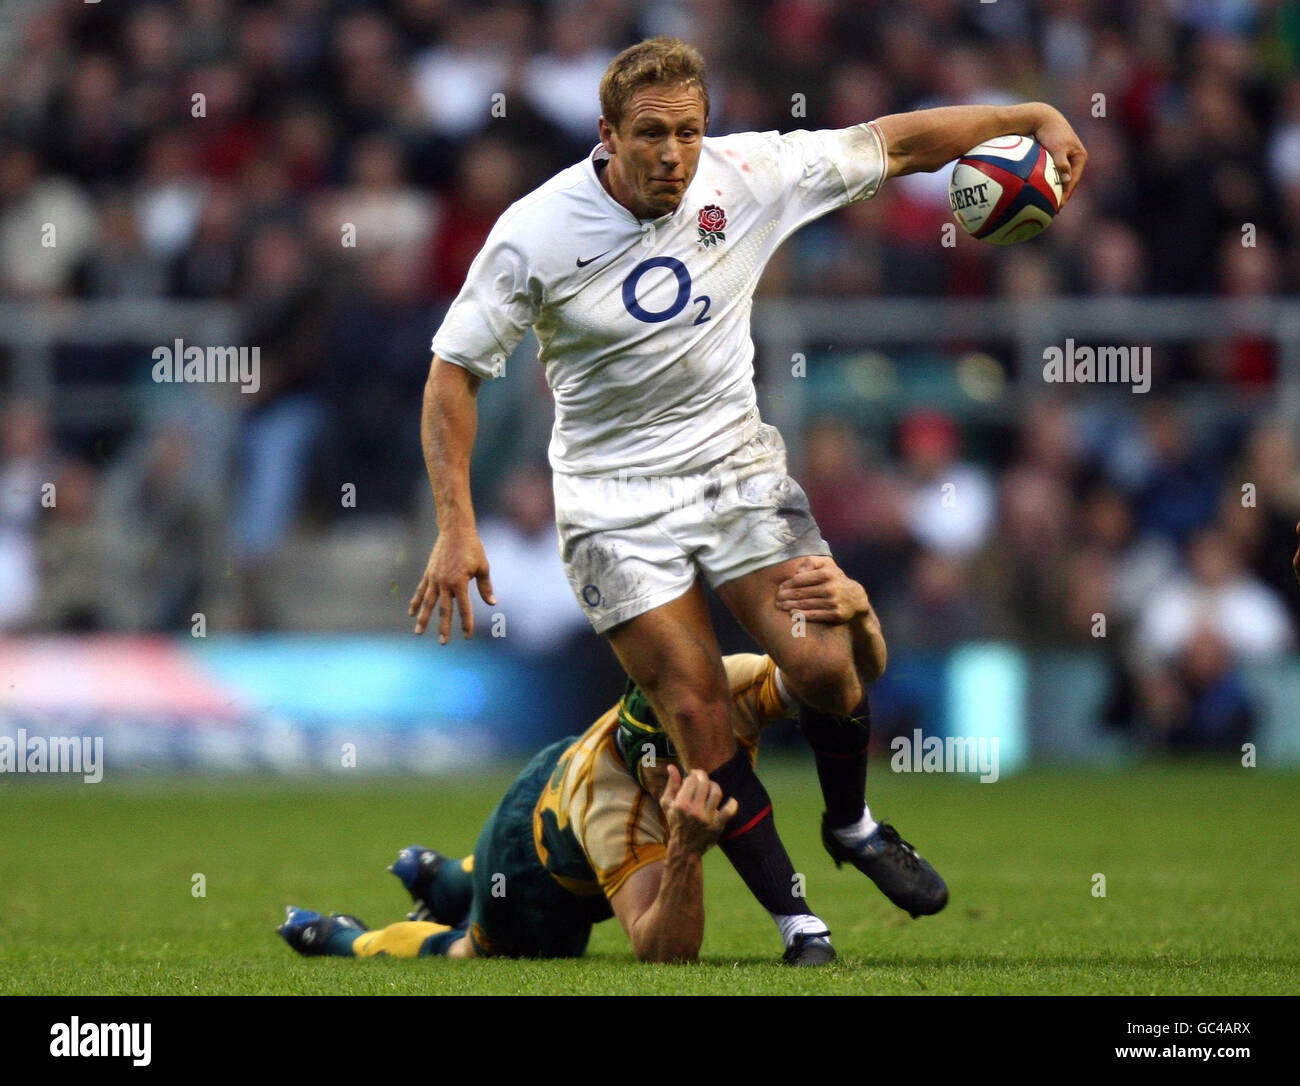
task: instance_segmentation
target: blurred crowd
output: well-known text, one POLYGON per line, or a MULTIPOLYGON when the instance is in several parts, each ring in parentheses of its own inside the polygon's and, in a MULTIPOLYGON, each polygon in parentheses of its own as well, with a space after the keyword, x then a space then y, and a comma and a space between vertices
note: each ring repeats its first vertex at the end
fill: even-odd
POLYGON ((968 640, 1008 640, 1044 653, 1078 648, 1105 662, 1110 693, 1105 711, 1108 723, 1154 746, 1240 747, 1258 716, 1242 669, 1281 660, 1296 648, 1300 601, 1290 566, 1300 514, 1300 437, 1290 425, 1266 416, 1244 427, 1205 423, 1167 402, 1151 401, 1136 415, 1044 400, 997 440, 998 454, 982 464, 967 455, 962 429, 944 413, 920 410, 905 417, 894 432, 869 441, 841 419, 820 418, 805 435, 795 469, 840 564, 867 587, 892 649, 913 653, 949 650, 968 640))
MULTIPOLYGON (((511 200, 590 149, 595 140, 598 77, 616 50, 651 33, 676 33, 699 45, 710 65, 714 132, 849 125, 881 114, 939 104, 1050 100, 1069 116, 1089 146, 1088 182, 1045 243, 998 262, 985 246, 962 247, 966 260, 936 261, 933 245, 948 214, 943 175, 907 178, 809 234, 776 267, 766 286, 788 292, 1023 293, 1031 282, 1041 293, 1271 293, 1300 285, 1294 237, 1300 224, 1300 6, 1292 0, 1006 0, 984 5, 960 0, 644 0, 117 0, 5 0, 0 36, 0 280, 7 293, 32 296, 227 298, 251 303, 344 270, 352 304, 384 309, 434 305, 454 294, 489 225, 511 200), (58 246, 33 252, 30 239, 51 220, 60 226, 58 246), (342 222, 356 226, 355 252, 340 247, 342 222), (1243 225, 1255 226, 1255 245, 1241 245, 1243 225)), ((399 333, 389 333, 383 352, 407 356, 399 333)))
MULTIPOLYGON (((432 333, 493 222, 505 206, 594 145, 598 79, 614 52, 646 35, 669 32, 698 44, 710 65, 713 132, 843 126, 886 113, 940 104, 1049 100, 1066 112, 1090 151, 1085 181, 1068 210, 1039 242, 1004 252, 961 238, 953 251, 937 245, 948 214, 945 174, 898 178, 875 199, 814 223, 782 248, 760 289, 794 295, 1274 297, 1300 285, 1300 4, 1291 0, 915 0, 390 0, 3 0, 0 4, 0 295, 10 300, 219 300, 237 307, 245 342, 261 347, 261 390, 243 398, 229 509, 229 552, 246 588, 244 626, 275 624, 259 587, 301 515, 340 516, 337 489, 314 486, 322 479, 366 479, 367 509, 409 517, 423 488, 417 417, 432 333), (40 243, 46 223, 57 224, 57 245, 40 243)), ((1250 718, 1239 667, 1289 650, 1300 614, 1279 583, 1300 504, 1296 435, 1266 418, 1245 429, 1199 428, 1164 402, 1122 418, 1051 403, 983 443, 994 455, 968 456, 962 422, 933 411, 900 418, 886 435, 825 418, 788 437, 796 470, 842 563, 869 586, 893 645, 932 649, 983 636, 1041 645, 1104 645, 1115 661, 1114 719, 1171 741, 1198 742, 1250 718)), ((197 545, 211 499, 195 481, 196 446, 179 425, 124 436, 104 456, 101 434, 66 429, 49 405, 10 396, 13 357, 0 336, 0 390, 6 399, 0 465, 0 629, 180 628, 203 594, 197 545), (57 483, 58 505, 41 507, 43 481, 57 483)), ((553 629, 519 618, 520 642, 545 652, 585 626, 558 572, 544 473, 530 463, 504 465, 481 495, 490 558, 520 569, 517 598, 533 598, 553 629)), ((1266 391, 1278 376, 1271 344, 1243 339, 1182 361, 1179 376, 1266 391)), ((138 381, 150 343, 134 353, 67 349, 59 364, 68 380, 138 381)), ((544 400, 537 372, 516 375, 544 400)))

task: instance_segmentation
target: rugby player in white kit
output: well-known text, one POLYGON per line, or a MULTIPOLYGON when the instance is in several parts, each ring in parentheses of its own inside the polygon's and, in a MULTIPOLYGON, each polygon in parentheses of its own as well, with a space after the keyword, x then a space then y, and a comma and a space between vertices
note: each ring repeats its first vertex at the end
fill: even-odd
POLYGON ((1064 116, 1048 105, 948 107, 889 116, 841 130, 749 133, 707 138, 708 96, 703 60, 693 46, 659 37, 622 51, 602 77, 598 147, 510 207, 495 225, 432 342, 434 355, 424 397, 422 437, 438 515, 439 535, 410 608, 420 634, 438 606, 440 642, 447 643, 456 606, 466 638, 474 632, 468 580, 490 606, 495 601, 470 497, 469 468, 480 382, 503 374, 506 360, 531 326, 557 412, 550 448, 560 551, 576 599, 646 697, 688 769, 703 768, 739 805, 720 846, 780 929, 791 964, 820 964, 834 957, 824 923, 813 914, 776 830, 767 793, 735 740, 729 718, 730 692, 702 589, 705 580, 778 666, 778 679, 798 703, 824 797, 823 842, 837 864, 848 860, 913 917, 940 911, 949 897, 941 877, 887 824, 875 823, 865 802, 868 714, 865 687, 885 669, 885 645, 865 592, 852 606, 861 621, 825 616, 827 575, 817 557, 829 555, 802 490, 788 474, 783 439, 757 412, 749 318, 754 289, 771 254, 795 229, 837 208, 872 197, 889 176, 937 169, 979 143, 1003 134, 1035 135, 1056 161, 1068 199, 1087 155, 1064 116))

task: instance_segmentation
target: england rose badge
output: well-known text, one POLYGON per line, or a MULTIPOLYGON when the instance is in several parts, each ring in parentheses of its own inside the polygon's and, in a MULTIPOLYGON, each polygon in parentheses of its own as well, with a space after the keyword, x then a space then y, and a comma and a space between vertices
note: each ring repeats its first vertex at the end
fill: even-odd
POLYGON ((724 210, 716 205, 709 204, 701 208, 698 215, 698 243, 704 247, 710 247, 725 240, 726 215, 724 210))

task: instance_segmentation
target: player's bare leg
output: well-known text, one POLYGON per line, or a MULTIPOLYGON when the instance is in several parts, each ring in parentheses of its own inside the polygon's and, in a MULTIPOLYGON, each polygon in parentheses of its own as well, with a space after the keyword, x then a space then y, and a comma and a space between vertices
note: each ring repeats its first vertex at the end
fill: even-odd
POLYGON ((700 582, 696 580, 684 595, 613 628, 606 636, 627 673, 641 688, 688 768, 703 768, 722 788, 724 796, 737 799, 738 809, 719 844, 757 900, 770 912, 787 946, 785 961, 797 964, 821 964, 834 958, 824 923, 811 912, 798 877, 776 830, 770 799, 745 753, 737 748, 730 720, 730 691, 700 582))
POLYGON ((731 759, 738 751, 730 721, 730 692, 717 640, 712 627, 701 583, 697 580, 682 596, 613 628, 606 636, 628 675, 641 687, 679 753, 687 770, 699 768, 711 773, 731 759))
POLYGON ((805 560, 796 557, 739 577, 716 587, 719 597, 777 664, 800 705, 800 725, 814 753, 820 785, 826 805, 822 828, 823 844, 838 865, 847 860, 873 880, 891 900, 914 916, 936 913, 946 905, 949 893, 942 879, 891 826, 873 820, 865 795, 870 732, 869 704, 860 673, 879 674, 874 659, 856 659, 854 639, 847 625, 809 622, 798 612, 785 611, 777 602, 777 588, 796 574, 805 560))
POLYGON ((864 691, 854 656, 852 638, 847 626, 807 622, 798 614, 779 609, 776 601, 777 587, 795 574, 805 559, 793 558, 742 576, 718 586, 715 591, 735 617, 776 662, 793 694, 803 703, 830 715, 849 717, 863 700, 864 691))

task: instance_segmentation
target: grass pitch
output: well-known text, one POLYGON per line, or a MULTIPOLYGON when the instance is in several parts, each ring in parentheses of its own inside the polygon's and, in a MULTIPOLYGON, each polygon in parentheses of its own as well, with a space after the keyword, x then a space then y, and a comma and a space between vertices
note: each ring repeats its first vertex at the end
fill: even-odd
POLYGON ((1030 772, 983 786, 968 778, 890 774, 879 759, 869 782, 873 814, 894 821, 946 877, 952 902, 940 916, 911 921, 855 871, 834 868, 818 842, 819 799, 811 759, 762 758, 758 767, 775 800, 778 825, 807 884, 811 904, 830 925, 841 960, 827 969, 795 971, 777 966, 781 944, 774 927, 715 849, 706 862, 707 927, 701 964, 692 968, 638 965, 615 919, 597 926, 585 960, 556 962, 301 959, 273 933, 286 903, 357 914, 374 927, 402 918, 408 904, 399 883, 384 870, 402 845, 418 842, 458 855, 470 852, 479 826, 511 779, 512 770, 459 778, 300 782, 131 779, 88 786, 65 780, 0 780, 0 994, 624 994, 629 993, 784 994, 1267 994, 1300 992, 1300 870, 1293 847, 1300 834, 1300 777, 1224 764, 1164 765, 1104 773, 1030 772), (206 879, 206 897, 192 896, 196 873, 206 879), (1093 896, 1097 874, 1105 875, 1105 897, 1093 896))

